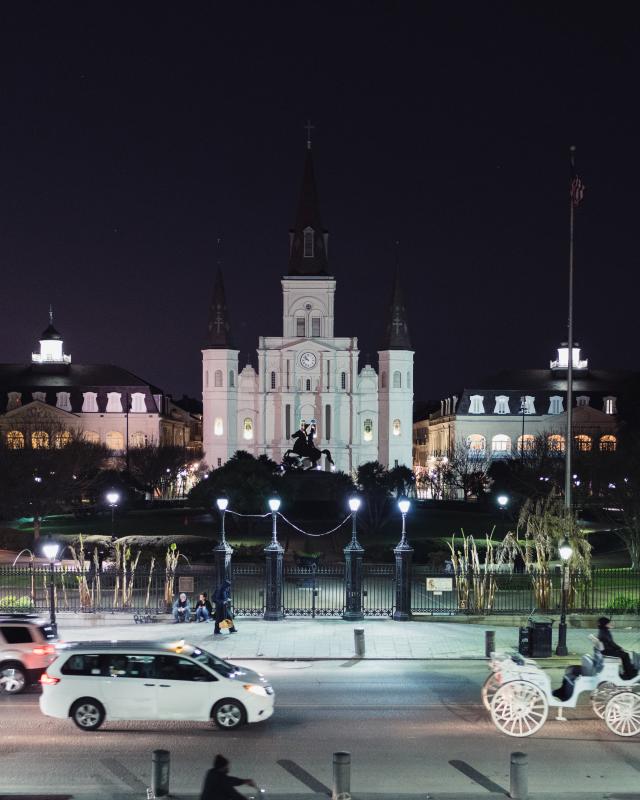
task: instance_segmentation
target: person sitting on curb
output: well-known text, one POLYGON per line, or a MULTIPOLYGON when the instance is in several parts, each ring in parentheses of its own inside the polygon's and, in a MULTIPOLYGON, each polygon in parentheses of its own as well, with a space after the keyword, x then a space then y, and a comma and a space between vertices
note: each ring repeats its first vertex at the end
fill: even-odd
POLYGON ((213 616, 212 605, 209 600, 206 592, 201 592, 195 606, 195 618, 196 622, 205 622, 210 620, 213 616))
POLYGON ((630 680, 636 677, 639 671, 631 664, 631 659, 628 652, 614 642, 611 631, 612 621, 606 617, 602 617, 598 619, 598 638, 604 647, 602 652, 604 656, 613 656, 621 659, 623 668, 621 676, 623 680, 630 680))
POLYGON ((191 610, 189 602, 185 593, 180 593, 178 598, 175 602, 172 609, 175 623, 189 622, 191 618, 191 610))
POLYGON ((234 787, 242 785, 248 785, 258 789, 257 784, 251 779, 242 779, 231 776, 228 774, 230 766, 230 760, 219 754, 214 757, 213 767, 207 771, 201 795, 200 800, 236 800, 234 799, 246 800, 246 796, 236 791, 234 787))

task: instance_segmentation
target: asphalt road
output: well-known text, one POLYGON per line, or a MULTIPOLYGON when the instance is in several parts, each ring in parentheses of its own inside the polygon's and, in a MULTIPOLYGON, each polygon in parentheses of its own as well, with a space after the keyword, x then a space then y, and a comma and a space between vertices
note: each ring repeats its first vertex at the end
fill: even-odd
POLYGON ((171 750, 172 789, 180 793, 196 793, 214 753, 222 752, 232 759, 235 774, 253 777, 274 793, 325 792, 331 784, 332 752, 345 749, 352 753, 352 790, 363 792, 441 793, 462 792, 479 795, 508 790, 509 753, 520 749, 530 754, 530 790, 541 792, 637 791, 640 781, 640 741, 616 738, 593 715, 587 702, 566 714, 570 722, 549 721, 532 739, 512 739, 497 732, 480 703, 479 692, 487 667, 473 662, 417 662, 338 661, 334 662, 263 662, 252 664, 271 678, 277 693, 276 712, 272 719, 229 734, 200 723, 110 723, 96 733, 82 733, 71 722, 41 717, 38 706, 38 688, 13 698, 0 696, 0 794, 11 791, 130 792, 142 798, 150 781, 150 753, 157 747, 171 750))

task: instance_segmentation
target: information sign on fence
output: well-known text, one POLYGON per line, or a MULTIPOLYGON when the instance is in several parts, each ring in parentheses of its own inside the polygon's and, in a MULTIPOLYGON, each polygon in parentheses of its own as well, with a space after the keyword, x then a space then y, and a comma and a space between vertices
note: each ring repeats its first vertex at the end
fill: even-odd
POLYGON ((180 576, 178 579, 178 591, 190 594, 194 593, 194 578, 192 577, 180 576))
POLYGON ((442 594, 442 592, 451 592, 453 589, 453 579, 444 577, 426 577, 426 590, 435 594, 442 594))

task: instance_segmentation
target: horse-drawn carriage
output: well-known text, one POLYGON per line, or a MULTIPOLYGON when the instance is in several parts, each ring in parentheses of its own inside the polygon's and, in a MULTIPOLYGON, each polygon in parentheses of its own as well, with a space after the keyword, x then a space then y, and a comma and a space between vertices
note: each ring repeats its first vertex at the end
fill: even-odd
POLYGON ((513 737, 525 737, 536 733, 546 722, 550 706, 558 709, 556 720, 564 721, 563 708, 575 708, 582 693, 589 692, 592 708, 596 716, 604 720, 608 728, 617 735, 627 737, 637 735, 640 731, 640 674, 626 681, 620 674, 620 659, 603 656, 600 642, 594 637, 590 637, 594 643, 593 654, 583 654, 580 665, 567 667, 561 687, 553 691, 548 673, 540 668, 534 660, 525 658, 518 654, 492 654, 489 665, 490 673, 481 690, 483 705, 490 711, 493 722, 500 731, 513 737))

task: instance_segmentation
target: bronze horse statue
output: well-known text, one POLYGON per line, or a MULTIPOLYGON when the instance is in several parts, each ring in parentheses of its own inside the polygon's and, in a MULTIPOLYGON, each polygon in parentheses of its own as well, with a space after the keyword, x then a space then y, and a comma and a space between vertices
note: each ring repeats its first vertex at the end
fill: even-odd
POLYGON ((291 436, 294 441, 293 448, 286 451, 283 460, 284 467, 302 467, 303 459, 308 459, 310 462, 308 469, 315 469, 322 455, 326 456, 330 465, 335 464, 328 449, 321 450, 314 446, 315 430, 315 426, 309 426, 304 425, 291 436))

